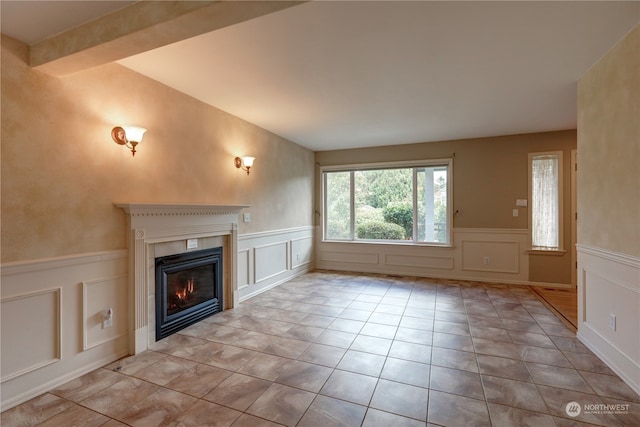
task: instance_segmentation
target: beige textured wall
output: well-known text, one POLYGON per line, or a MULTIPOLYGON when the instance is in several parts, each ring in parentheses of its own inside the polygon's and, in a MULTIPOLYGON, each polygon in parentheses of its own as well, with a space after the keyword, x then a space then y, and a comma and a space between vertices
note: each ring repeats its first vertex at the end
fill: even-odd
POLYGON ((114 63, 59 78, 31 70, 26 64, 27 49, 24 45, 3 35, 1 72, 2 112, 1 176, 2 180, 2 262, 34 259, 126 248, 126 219, 123 211, 113 206, 113 202, 165 202, 251 205, 251 224, 240 224, 240 233, 247 233, 312 225, 314 156, 312 152, 240 119, 188 97, 114 63), (135 157, 126 149, 114 143, 110 135, 111 127, 122 124, 136 124, 149 128, 135 157), (253 154, 257 159, 250 176, 234 168, 233 157, 243 154, 253 154))
POLYGON ((578 243, 633 256, 640 257, 640 26, 636 26, 627 36, 614 47, 581 78, 578 85, 578 147, 579 163, 578 188, 578 243))
MULTIPOLYGON (((454 228, 487 228, 528 229, 527 208, 520 208, 518 217, 511 216, 517 199, 528 199, 528 153, 535 152, 562 150, 564 163, 564 235, 565 249, 570 249, 570 151, 576 148, 576 131, 565 131, 426 143, 359 149, 316 152, 316 160, 321 166, 342 164, 444 158, 451 157, 455 152, 453 181, 454 189, 454 209, 460 212, 454 216, 454 228)), ((529 281, 571 284, 570 251, 561 256, 550 256, 538 255, 530 257, 529 281)), ((321 210, 321 180, 318 169, 316 180, 316 209, 321 210)), ((316 224, 321 225, 321 219, 317 216, 316 224)))

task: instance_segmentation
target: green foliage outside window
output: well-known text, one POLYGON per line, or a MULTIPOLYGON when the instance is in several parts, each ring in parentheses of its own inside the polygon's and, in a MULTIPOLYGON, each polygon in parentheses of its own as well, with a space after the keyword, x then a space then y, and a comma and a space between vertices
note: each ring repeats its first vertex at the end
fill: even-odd
POLYGON ((358 225, 356 229, 356 234, 358 239, 387 240, 403 240, 405 236, 404 228, 396 224, 379 221, 367 221, 358 225))
POLYGON ((383 214, 385 222, 396 224, 400 226, 404 229, 405 236, 410 237, 413 235, 413 206, 411 202, 389 202, 387 206, 383 210, 383 214))
POLYGON ((325 239, 349 240, 353 237, 360 240, 414 240, 414 221, 418 221, 416 241, 441 243, 447 240, 447 166, 441 164, 436 166, 390 168, 327 172, 323 174, 325 181, 325 239), (418 210, 414 213, 414 196, 418 210), (417 185, 414 193, 414 173, 417 185), (353 222, 351 217, 352 211, 354 215, 353 222))

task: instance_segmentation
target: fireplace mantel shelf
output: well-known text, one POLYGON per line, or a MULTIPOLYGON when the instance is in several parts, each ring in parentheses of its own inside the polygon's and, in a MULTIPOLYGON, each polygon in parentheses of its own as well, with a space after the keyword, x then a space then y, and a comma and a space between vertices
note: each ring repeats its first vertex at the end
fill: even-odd
POLYGON ((237 214, 243 209, 251 207, 248 205, 228 205, 206 204, 190 204, 168 203, 114 203, 115 206, 124 210, 128 215, 135 216, 162 216, 185 215, 214 215, 237 214))

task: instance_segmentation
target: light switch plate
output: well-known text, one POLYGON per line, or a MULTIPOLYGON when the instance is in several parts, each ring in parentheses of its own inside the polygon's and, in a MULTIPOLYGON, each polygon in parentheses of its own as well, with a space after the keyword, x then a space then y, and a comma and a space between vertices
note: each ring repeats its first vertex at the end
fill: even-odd
POLYGON ((187 242, 187 250, 191 249, 195 249, 198 248, 198 240, 196 239, 188 239, 187 242))
POLYGON ((521 207, 527 207, 527 200, 525 199, 517 199, 516 202, 516 206, 521 207))
POLYGON ((610 315, 609 321, 609 325, 611 330, 616 331, 616 326, 617 328, 616 321, 616 315, 612 313, 610 315))

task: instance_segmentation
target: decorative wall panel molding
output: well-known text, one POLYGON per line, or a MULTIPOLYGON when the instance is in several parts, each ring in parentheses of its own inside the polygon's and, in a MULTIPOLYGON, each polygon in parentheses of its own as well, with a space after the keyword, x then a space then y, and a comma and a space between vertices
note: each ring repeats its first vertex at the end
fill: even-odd
POLYGON ((248 286, 249 286, 252 268, 250 262, 250 249, 243 249, 238 251, 238 290, 241 290, 248 286))
POLYGON ((520 246, 518 241, 508 241, 510 242, 491 240, 492 241, 466 240, 461 240, 462 270, 501 273, 507 273, 516 274, 520 272, 519 263, 519 254, 523 250, 520 246))
POLYGON ((292 269, 312 264, 313 262, 313 236, 308 236, 304 237, 292 239, 289 241, 291 247, 289 264, 292 269))
POLYGON ((385 274, 411 275, 421 277, 428 277, 467 280, 489 281, 507 283, 528 284, 528 255, 525 250, 528 230, 512 229, 454 229, 452 246, 437 246, 414 244, 373 243, 322 241, 321 227, 316 228, 316 268, 323 269, 385 274))
POLYGON ((253 247, 254 255, 254 283, 257 284, 283 273, 288 270, 288 242, 282 241, 253 247))
POLYGON ((386 265, 402 267, 408 267, 429 268, 451 270, 454 268, 454 257, 448 257, 424 256, 401 255, 386 254, 384 261, 386 265))
MULTIPOLYGON (((110 337, 102 344, 99 336, 92 330, 87 331, 84 319, 85 307, 90 307, 93 302, 114 292, 121 293, 126 282, 128 252, 124 250, 111 251, 3 264, 1 270, 2 286, 0 290, 2 303, 0 343, 2 366, 1 402, 3 411, 34 397, 127 354, 129 336, 126 331, 110 337), (83 305, 84 295, 87 299, 83 305)), ((111 303, 115 313, 113 328, 104 331, 110 334, 129 322, 128 305, 118 298, 111 303)))
POLYGON ((380 262, 380 258, 382 254, 376 253, 352 251, 340 250, 323 250, 319 255, 320 261, 347 264, 361 264, 378 265, 380 262))
POLYGON ((57 362, 62 358, 61 351, 61 298, 62 288, 44 290, 1 299, 1 328, 2 344, 1 383, 7 381, 57 362))
POLYGON ((578 245, 578 338, 597 355, 633 389, 640 395, 640 336, 638 332, 640 308, 640 258, 634 257, 584 245, 578 245), (611 315, 615 316, 615 325, 611 324, 611 315))
POLYGON ((238 277, 246 277, 248 281, 243 287, 239 287, 238 291, 241 301, 265 291, 313 269, 314 265, 314 227, 309 226, 240 235, 238 237, 238 277), (242 254, 247 254, 246 263, 242 254))
POLYGON ((126 330, 128 317, 127 296, 127 275, 123 274, 109 278, 91 280, 83 282, 82 286, 83 294, 83 350, 87 350, 126 335, 126 330), (111 326, 104 327, 104 317, 108 309, 112 310, 111 326))

